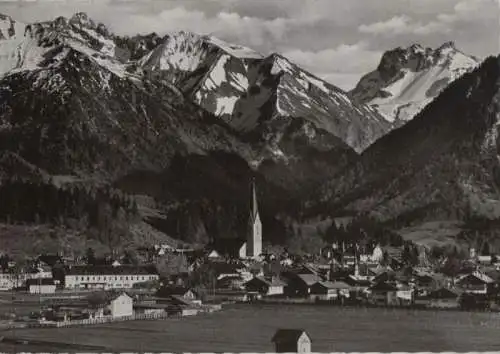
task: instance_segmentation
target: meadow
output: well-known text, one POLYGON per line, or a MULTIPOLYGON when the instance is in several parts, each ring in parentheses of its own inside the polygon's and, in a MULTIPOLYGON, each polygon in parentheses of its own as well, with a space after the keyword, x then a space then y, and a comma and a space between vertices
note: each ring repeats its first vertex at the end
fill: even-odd
MULTIPOLYGON (((0 334, 11 337, 61 343, 98 346, 115 351, 212 352, 267 352, 275 350, 270 339, 278 328, 301 328, 306 330, 313 340, 313 351, 320 352, 340 351, 344 352, 431 351, 491 351, 500 349, 500 315, 496 313, 473 313, 453 311, 425 311, 400 309, 328 307, 321 306, 273 305, 236 305, 215 313, 183 318, 175 318, 159 321, 144 321, 124 322, 81 328, 24 329, 0 334)), ((3 349, 0 342, 0 351, 7 349, 3 349)))

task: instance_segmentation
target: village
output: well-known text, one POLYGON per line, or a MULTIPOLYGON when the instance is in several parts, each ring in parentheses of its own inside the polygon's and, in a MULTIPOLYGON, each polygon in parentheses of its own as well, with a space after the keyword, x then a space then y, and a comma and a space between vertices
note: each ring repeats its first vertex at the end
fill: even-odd
POLYGON ((437 265, 426 262, 426 252, 410 251, 406 244, 400 247, 376 245, 369 254, 355 244, 335 243, 324 248, 316 255, 305 257, 283 252, 276 254, 264 252, 262 248, 262 230, 255 189, 253 185, 247 239, 218 242, 201 249, 177 249, 164 245, 137 250, 146 254, 141 260, 131 260, 129 256, 98 258, 89 249, 85 258, 77 259, 57 254, 43 254, 19 264, 4 253, 0 258, 0 327, 64 326, 83 325, 126 320, 161 319, 176 316, 188 316, 220 310, 227 304, 241 303, 298 304, 319 304, 337 306, 376 306, 407 307, 427 309, 486 310, 494 311, 500 308, 500 264, 494 255, 478 255, 473 248, 466 259, 454 263, 453 272, 446 266, 447 258, 437 265), (158 267, 162 259, 177 259, 180 266, 169 268, 167 273, 158 267))

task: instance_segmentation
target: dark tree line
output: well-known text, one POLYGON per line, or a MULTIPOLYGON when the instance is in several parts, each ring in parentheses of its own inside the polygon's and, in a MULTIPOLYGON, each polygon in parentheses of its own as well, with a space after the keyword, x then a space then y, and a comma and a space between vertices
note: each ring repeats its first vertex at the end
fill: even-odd
POLYGON ((89 227, 105 228, 107 220, 104 218, 113 219, 121 217, 131 221, 138 216, 138 210, 136 202, 131 197, 110 188, 97 188, 80 185, 72 185, 64 187, 58 187, 52 183, 38 183, 19 180, 5 180, 0 186, 1 201, 0 206, 0 220, 8 224, 27 223, 44 223, 70 226, 71 221, 85 220, 89 227))
POLYGON ((391 246, 398 247, 403 246, 404 242, 403 238, 388 227, 383 223, 369 216, 360 216, 352 221, 351 223, 345 226, 337 226, 334 221, 324 234, 324 238, 327 243, 342 243, 348 248, 346 249, 352 248, 356 245, 360 245, 367 252, 372 252, 376 244, 380 244, 382 246, 391 246))

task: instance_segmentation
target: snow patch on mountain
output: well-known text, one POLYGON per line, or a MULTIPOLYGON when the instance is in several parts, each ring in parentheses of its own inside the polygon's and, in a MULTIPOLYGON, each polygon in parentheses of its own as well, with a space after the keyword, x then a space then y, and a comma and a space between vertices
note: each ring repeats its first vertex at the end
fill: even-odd
POLYGON ((86 55, 100 66, 108 70, 120 78, 125 78, 128 74, 124 65, 117 60, 113 58, 102 55, 98 52, 76 41, 73 41, 67 44, 73 49, 81 53, 86 55))
POLYGON ((0 77, 9 71, 19 66, 23 54, 24 34, 26 26, 25 24, 14 21, 9 17, 0 18, 0 77))
POLYGON ((98 41, 102 44, 102 47, 100 51, 103 54, 112 57, 116 56, 115 55, 116 44, 110 39, 105 38, 100 34, 99 34, 94 30, 93 30, 86 28, 82 28, 82 32, 83 31, 92 38, 98 41))
POLYGON ((212 36, 207 37, 207 42, 212 44, 218 47, 224 51, 228 54, 237 58, 261 59, 263 58, 263 55, 249 48, 239 45, 231 44, 212 36))
POLYGON ((425 48, 419 45, 413 45, 405 49, 399 48, 385 53, 377 69, 363 77, 350 95, 359 101, 372 106, 384 116, 389 122, 404 122, 410 120, 439 94, 445 87, 465 73, 475 68, 479 63, 477 59, 467 55, 456 49, 452 42, 447 42, 437 49, 425 48))
POLYGON ((206 82, 205 89, 212 90, 218 88, 221 84, 227 80, 225 66, 227 62, 230 58, 228 55, 222 55, 216 63, 213 69, 211 70, 209 78, 206 82))
POLYGON ((293 72, 293 67, 291 63, 280 55, 275 54, 271 56, 273 59, 273 64, 270 73, 272 75, 278 75, 281 73, 287 72, 289 73, 293 72))
POLYGON ((234 110, 234 107, 237 101, 238 101, 238 97, 221 97, 217 98, 217 107, 215 113, 218 116, 225 114, 232 114, 234 110))
POLYGON ((236 72, 231 72, 229 73, 230 81, 234 87, 238 88, 241 92, 246 92, 246 91, 249 87, 249 81, 247 77, 240 73, 236 72))
POLYGON ((197 69, 200 64, 207 55, 207 51, 203 44, 202 38, 197 34, 182 31, 165 36, 161 44, 149 53, 138 62, 139 66, 149 70, 167 70, 174 69, 186 72, 191 72, 197 69))

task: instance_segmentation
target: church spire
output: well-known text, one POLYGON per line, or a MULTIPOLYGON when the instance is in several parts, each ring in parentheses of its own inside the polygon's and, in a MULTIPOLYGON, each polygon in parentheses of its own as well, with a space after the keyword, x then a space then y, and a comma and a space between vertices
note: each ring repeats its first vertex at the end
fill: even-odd
POLYGON ((257 193, 256 192, 255 178, 253 177, 252 176, 251 187, 252 191, 251 208, 251 217, 253 221, 256 220, 258 213, 257 193))
POLYGON ((246 250, 247 257, 256 259, 255 258, 260 256, 262 252, 262 226, 258 210, 257 197, 256 187, 254 178, 252 178, 251 183, 251 190, 250 211, 247 237, 246 250))

